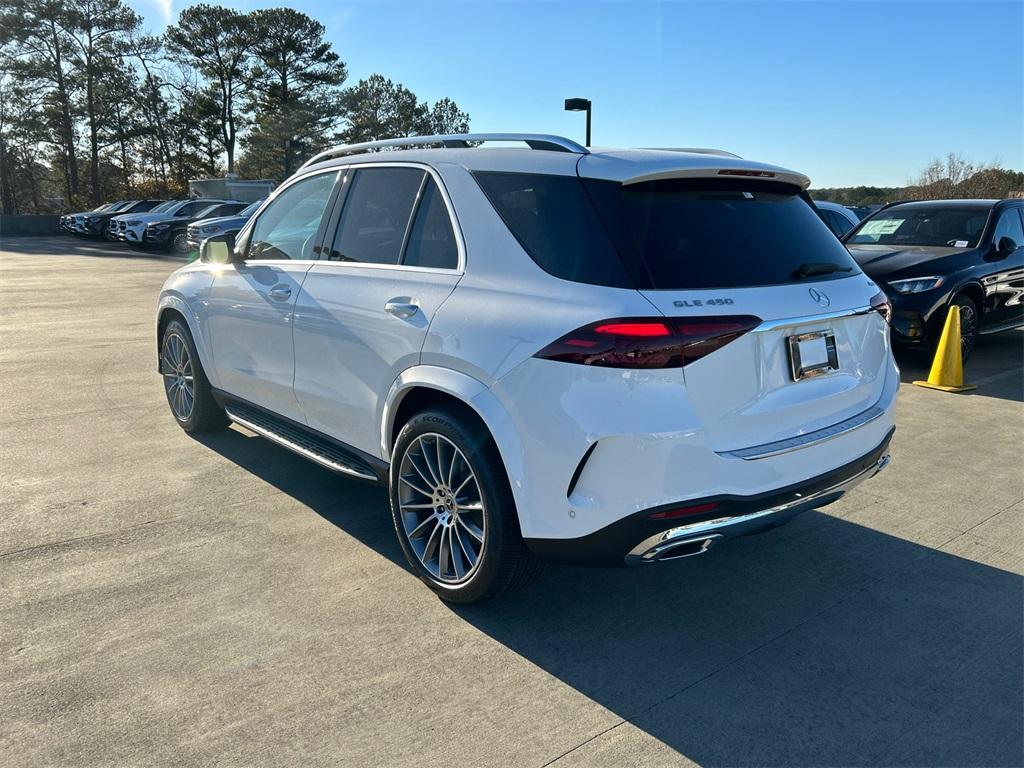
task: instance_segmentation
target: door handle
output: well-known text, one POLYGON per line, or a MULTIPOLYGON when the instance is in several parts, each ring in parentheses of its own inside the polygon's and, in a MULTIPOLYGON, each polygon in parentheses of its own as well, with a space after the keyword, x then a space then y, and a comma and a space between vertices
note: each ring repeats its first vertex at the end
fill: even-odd
POLYGON ((402 297, 390 300, 386 303, 384 308, 386 312, 400 319, 407 319, 415 315, 418 310, 418 306, 410 299, 406 297, 402 297))
POLYGON ((277 285, 270 289, 268 293, 271 298, 280 301, 287 300, 291 294, 291 288, 287 285, 277 285))

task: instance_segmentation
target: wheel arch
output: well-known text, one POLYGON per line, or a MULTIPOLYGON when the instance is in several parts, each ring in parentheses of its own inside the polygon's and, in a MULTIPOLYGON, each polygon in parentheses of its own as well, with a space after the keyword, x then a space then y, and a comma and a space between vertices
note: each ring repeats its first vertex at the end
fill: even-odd
POLYGON ((494 440, 506 471, 518 509, 522 509, 524 490, 524 466, 522 460, 522 445, 510 415, 501 402, 486 385, 465 373, 437 366, 421 365, 407 369, 394 382, 383 404, 380 416, 380 443, 381 457, 386 461, 390 461, 394 440, 402 426, 413 413, 432 404, 453 403, 467 409, 478 418, 494 440))
POLYGON ((167 324, 176 318, 185 324, 192 336, 203 369, 208 379, 216 386, 208 348, 197 319, 183 298, 175 294, 164 294, 160 300, 157 311, 156 334, 155 342, 159 369, 159 362, 160 348, 163 331, 167 324))
POLYGON ((950 293, 948 304, 950 306, 958 295, 965 295, 973 301, 978 311, 980 321, 980 315, 984 313, 984 308, 985 290, 979 282, 971 281, 959 286, 950 293))

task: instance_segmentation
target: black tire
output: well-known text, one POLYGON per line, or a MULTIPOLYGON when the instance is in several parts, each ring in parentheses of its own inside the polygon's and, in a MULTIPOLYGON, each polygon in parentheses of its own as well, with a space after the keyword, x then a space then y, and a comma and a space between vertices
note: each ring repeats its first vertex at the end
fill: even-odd
POLYGON ((187 254, 189 250, 187 242, 187 230, 179 230, 171 233, 168 240, 169 246, 169 250, 177 254, 187 254))
MULTIPOLYGON (((980 319, 977 307, 971 298, 963 294, 958 294, 950 304, 960 306, 960 322, 962 362, 966 363, 975 348, 979 334, 979 323, 980 319)), ((938 337, 941 338, 941 328, 938 337)))
MULTIPOLYGON (((444 405, 418 412, 402 428, 394 446, 389 474, 389 491, 394 527, 403 551, 414 573, 445 601, 462 604, 476 603, 524 586, 533 581, 543 569, 543 563, 533 556, 522 540, 513 496, 506 472, 493 439, 475 415, 458 406, 444 405), (477 561, 463 580, 453 583, 434 574, 413 548, 407 528, 407 517, 416 514, 434 516, 433 509, 415 513, 403 509, 402 503, 411 503, 407 494, 415 494, 403 479, 403 462, 421 446, 440 435, 445 446, 454 446, 462 455, 463 466, 473 475, 482 508, 479 513, 483 522, 483 541, 478 550, 477 561)), ((457 531, 462 530, 454 521, 449 526, 457 531)), ((454 555, 465 563, 471 558, 454 555)), ((453 512, 453 517, 467 513, 453 512)), ((435 520, 435 527, 445 532, 435 520)), ((477 543, 466 537, 471 546, 477 543)), ((438 571, 442 568, 439 554, 438 571)))
POLYGON ((225 412, 213 398, 211 387, 200 362, 190 331, 181 320, 171 320, 163 329, 160 342, 160 368, 171 413, 181 428, 190 434, 223 430, 230 422, 225 412), (186 399, 188 375, 191 375, 191 403, 186 399), (183 347, 186 357, 177 352, 183 347), (187 357, 187 365, 181 362, 187 357))

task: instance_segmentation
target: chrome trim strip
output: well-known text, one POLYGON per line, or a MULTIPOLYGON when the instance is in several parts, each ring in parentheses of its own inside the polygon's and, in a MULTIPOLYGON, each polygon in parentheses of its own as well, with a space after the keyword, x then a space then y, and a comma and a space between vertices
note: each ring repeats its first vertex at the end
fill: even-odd
POLYGON ((699 522, 670 529, 654 535, 642 541, 625 556, 625 564, 634 565, 655 562, 664 553, 682 545, 709 539, 722 540, 735 537, 758 527, 764 518, 782 513, 832 494, 847 491, 885 469, 890 462, 890 454, 884 454, 876 463, 856 475, 821 491, 771 508, 744 515, 699 522))
POLYGON ((330 460, 291 441, 265 428, 237 415, 228 406, 225 410, 230 419, 236 423, 289 450, 333 471, 367 480, 377 480, 376 476, 330 460))
POLYGON ((729 451, 716 452, 718 456, 737 458, 745 460, 756 460, 786 453, 830 440, 857 429, 873 421, 885 413, 884 409, 876 405, 856 415, 836 424, 798 436, 755 446, 729 451))
POLYGON ((875 310, 870 306, 856 308, 820 314, 765 321, 750 331, 755 333, 775 330, 779 328, 809 324, 836 319, 867 314, 875 310))

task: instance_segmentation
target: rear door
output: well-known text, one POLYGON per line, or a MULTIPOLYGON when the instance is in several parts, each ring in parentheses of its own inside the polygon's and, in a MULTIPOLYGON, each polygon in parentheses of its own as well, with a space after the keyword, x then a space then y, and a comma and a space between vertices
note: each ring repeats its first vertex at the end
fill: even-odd
POLYGON ((320 256, 307 275, 295 309, 295 394, 311 427, 373 455, 380 454, 379 424, 383 401, 395 379, 405 368, 417 364, 430 320, 460 279, 463 248, 455 220, 439 177, 424 167, 400 164, 384 164, 350 169, 320 256))
POLYGON ((304 419, 293 394, 294 360, 292 332, 293 311, 304 277, 314 262, 314 248, 322 234, 321 227, 339 175, 337 169, 303 178, 285 188, 264 208, 237 245, 247 256, 243 262, 224 265, 215 275, 207 310, 208 335, 219 387, 230 394, 297 421, 304 419))
POLYGON ((714 450, 730 451, 784 439, 835 424, 870 409, 881 397, 889 353, 887 324, 869 305, 878 288, 865 276, 796 186, 753 180, 681 179, 634 184, 588 181, 589 190, 619 250, 641 286, 641 293, 664 315, 681 319, 717 317, 722 328, 755 326, 732 341, 684 366, 685 387, 714 450))

